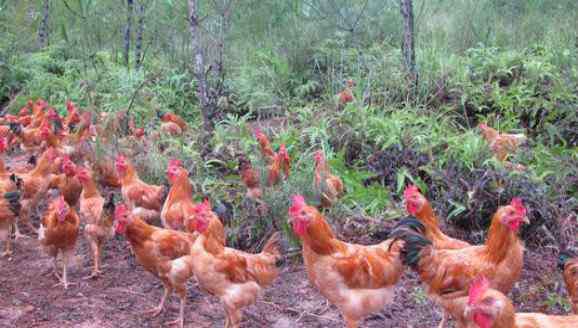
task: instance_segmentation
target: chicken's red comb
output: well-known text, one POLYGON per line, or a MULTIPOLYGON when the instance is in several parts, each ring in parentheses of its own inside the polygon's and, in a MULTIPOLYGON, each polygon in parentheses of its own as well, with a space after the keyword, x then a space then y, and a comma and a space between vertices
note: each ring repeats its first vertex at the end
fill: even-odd
POLYGON ((292 203, 290 207, 289 208, 289 215, 292 216, 298 215, 306 204, 304 197, 301 195, 293 195, 292 198, 292 203))
POLYGON ((483 130, 488 128, 487 124, 483 123, 480 123, 479 126, 479 128, 483 130))
POLYGON ((517 213, 524 216, 527 214, 527 210, 523 204, 523 203, 522 199, 518 197, 514 197, 511 201, 510 205, 515 209, 517 213))
POLYGON ((472 305, 477 303, 481 298, 486 291, 490 288, 490 283, 488 279, 484 276, 480 276, 473 280, 470 286, 468 294, 468 305, 472 305))
POLYGON ((207 198, 203 202, 198 204, 193 207, 193 211, 197 214, 198 214, 206 213, 212 210, 210 202, 207 198))
POLYGON ((69 112, 75 109, 75 105, 72 101, 68 100, 66 102, 66 107, 69 112))
POLYGON ((20 109, 19 114, 21 116, 29 115, 30 113, 30 111, 28 107, 24 107, 20 109))
POLYGON ((315 162, 316 161, 320 161, 324 159, 325 157, 322 150, 317 150, 314 155, 315 162))
POLYGON ((118 156, 117 154, 116 161, 118 162, 122 162, 126 161, 126 157, 124 155, 120 154, 118 156))
POLYGON ((179 159, 172 159, 170 160, 169 161, 168 165, 169 169, 171 167, 179 167, 183 164, 182 163, 179 159))
POLYGON ((6 151, 7 147, 7 141, 5 137, 1 137, 0 140, 0 152, 2 152, 6 151))
POLYGON ((256 138, 260 139, 261 138, 266 138, 266 136, 262 131, 260 128, 255 128, 254 130, 254 134, 256 138))
POLYGON ((126 205, 124 204, 120 204, 116 206, 114 214, 115 219, 119 219, 123 216, 128 212, 128 209, 126 205))
POLYGON ((408 185, 404 191, 404 198, 406 198, 406 199, 414 195, 419 194, 420 194, 420 192, 419 188, 415 185, 408 185))

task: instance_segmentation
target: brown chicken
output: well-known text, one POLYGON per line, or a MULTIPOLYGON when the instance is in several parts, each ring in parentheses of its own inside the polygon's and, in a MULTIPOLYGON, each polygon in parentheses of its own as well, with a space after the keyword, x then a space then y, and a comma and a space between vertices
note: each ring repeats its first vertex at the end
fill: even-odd
MULTIPOLYGON (((18 178, 22 179, 22 197, 21 195, 22 208, 20 218, 20 222, 28 225, 28 227, 33 231, 37 231, 36 230, 31 221, 31 215, 37 211, 40 200, 45 196, 51 181, 51 177, 59 163, 57 159, 58 155, 57 151, 52 148, 48 148, 41 156, 38 160, 35 168, 28 173, 16 175, 18 178)), ((17 238, 25 236, 19 233, 18 225, 16 225, 16 234, 17 238)))
POLYGON ((161 122, 166 123, 173 123, 177 125, 180 129, 182 133, 188 130, 188 126, 184 119, 180 117, 180 116, 173 113, 167 113, 157 112, 157 115, 161 122))
POLYGON ((416 217, 425 227, 425 237, 432 242, 433 246, 438 249, 459 249, 470 246, 470 244, 464 241, 452 238, 444 234, 439 227, 439 221, 433 210, 429 201, 422 195, 417 187, 413 185, 406 187, 404 194, 404 198, 407 212, 411 215, 416 217))
MULTIPOLYGON (((437 249, 430 240, 424 237, 425 228, 416 218, 408 218, 399 223, 392 233, 394 237, 401 236, 406 242, 403 252, 404 263, 412 267, 419 274, 421 281, 428 286, 428 294, 444 308, 458 322, 463 321, 463 303, 459 299, 467 295, 467 289, 472 280, 479 275, 486 275, 490 280, 493 287, 505 293, 509 292, 515 283, 520 277, 522 271, 524 247, 518 237, 518 231, 522 223, 528 223, 525 208, 519 198, 514 198, 510 204, 499 208, 492 218, 492 222, 484 245, 466 247, 459 249, 437 249)), ((439 326, 445 327, 445 316, 439 326)))
POLYGON ((85 168, 81 168, 77 170, 77 177, 82 185, 82 192, 80 196, 79 204, 80 208, 79 213, 81 218, 85 225, 84 233, 90 245, 92 251, 94 266, 92 273, 86 278, 96 278, 101 274, 100 265, 102 249, 103 244, 114 236, 113 222, 113 218, 115 206, 114 201, 114 194, 111 193, 109 199, 105 204, 105 200, 101 195, 92 176, 92 173, 85 168))
POLYGON ((42 218, 40 227, 38 231, 38 238, 43 249, 47 254, 53 258, 54 268, 54 273, 60 282, 58 285, 63 285, 66 290, 69 284, 67 273, 67 269, 69 261, 74 254, 80 224, 80 220, 76 211, 67 204, 64 198, 61 196, 52 201, 43 218, 42 218), (58 275, 57 257, 60 252, 62 254, 63 270, 62 276, 58 275))
POLYGON ((145 312, 157 317, 162 311, 166 300, 173 290, 178 294, 181 302, 179 319, 170 324, 178 323, 179 327, 183 328, 184 316, 184 307, 186 300, 186 283, 193 275, 193 266, 191 252, 191 248, 198 235, 167 229, 159 228, 149 225, 138 217, 131 214, 129 209, 124 203, 116 206, 114 224, 116 233, 123 235, 127 238, 135 254, 137 262, 146 270, 160 279, 164 287, 164 293, 159 305, 145 312))
POLYGON ((16 191, 12 192, 4 193, 2 198, 0 200, 0 241, 4 241, 5 245, 4 252, 0 254, 0 256, 5 257, 10 257, 12 253, 12 248, 11 231, 15 224, 18 217, 20 213, 21 206, 20 201, 20 192, 16 191))
POLYGON ((272 148, 271 144, 268 138, 259 128, 255 128, 254 130, 254 134, 259 144, 261 153, 266 162, 266 163, 270 164, 274 161, 275 153, 272 148))
POLYGON ((61 170, 62 174, 52 175, 49 187, 59 189, 60 193, 71 207, 75 207, 78 203, 79 198, 83 188, 81 183, 76 175, 77 171, 76 165, 71 161, 70 157, 64 156, 62 159, 61 170))
POLYGON ((276 185, 280 182, 281 178, 281 167, 282 163, 281 158, 279 154, 274 154, 273 161, 268 165, 267 170, 267 186, 271 187, 272 186, 276 185))
POLYGON ((238 328, 241 322, 242 308, 254 304, 258 295, 267 287, 271 285, 279 274, 276 264, 281 258, 279 247, 279 234, 275 233, 265 244, 261 253, 257 254, 251 254, 225 247, 222 223, 212 210, 209 202, 205 201, 195 207, 193 217, 187 222, 187 226, 191 226, 200 234, 194 243, 191 252, 193 263, 193 271, 202 289, 219 298, 224 307, 226 328, 238 328))
POLYGON ((260 186, 260 181, 259 174, 255 170, 252 165, 251 161, 243 155, 240 155, 238 159, 239 161, 239 171, 241 179, 247 188, 247 192, 246 194, 247 198, 251 199, 256 201, 261 199, 262 195, 262 190, 260 186))
POLYGON ((518 149, 520 145, 527 141, 527 137, 523 134, 512 134, 500 133, 496 130, 483 123, 479 125, 479 127, 484 138, 488 143, 490 148, 494 153, 496 157, 499 161, 506 161, 507 157, 518 149))
POLYGON ((23 128, 21 124, 17 123, 10 123, 10 129, 14 136, 14 141, 12 143, 19 144, 21 149, 25 152, 29 154, 33 154, 39 150, 42 142, 41 130, 40 127, 36 128, 23 128))
POLYGON ((280 167, 285 177, 285 179, 288 179, 290 175, 291 165, 291 161, 285 145, 286 144, 281 144, 279 149, 278 154, 280 158, 280 167))
POLYGON ((570 302, 572 306, 573 312, 578 315, 578 258, 572 254, 568 252, 561 252, 559 258, 559 267, 563 272, 564 279, 566 286, 570 302))
POLYGON ((121 190, 124 202, 134 211, 133 213, 148 220, 160 217, 165 194, 165 187, 152 185, 147 184, 141 180, 133 166, 124 155, 118 155, 115 163, 118 174, 121 178, 121 190))
POLYGON ((311 284, 326 298, 341 311, 348 328, 356 328, 362 319, 380 310, 393 300, 394 292, 393 290, 403 271, 400 253, 404 241, 389 239, 377 245, 367 246, 346 243, 337 239, 328 223, 316 208, 307 205, 303 197, 299 195, 293 197, 291 206, 289 210, 289 219, 295 234, 301 239, 303 247, 303 258, 311 284))
POLYGON ((161 131, 165 134, 171 136, 178 136, 182 135, 183 132, 179 125, 173 122, 163 122, 160 127, 161 131))
POLYGON ((478 328, 571 328, 578 327, 578 315, 564 316, 560 316, 548 315, 540 313, 516 313, 513 305, 510 299, 500 291, 490 288, 491 282, 482 276, 473 281, 469 289, 464 315, 467 321, 467 328, 478 328))
POLYGON ((339 177, 332 175, 328 164, 322 151, 318 150, 314 155, 315 165, 315 189, 319 194, 320 208, 330 208, 344 195, 344 186, 342 181, 339 177))
POLYGON ((346 81, 346 87, 340 92, 336 95, 337 101, 337 110, 342 110, 345 106, 347 104, 354 101, 355 99, 353 93, 353 88, 355 84, 356 83, 352 80, 350 79, 346 81))
POLYGON ((188 171, 181 167, 180 161, 176 160, 170 160, 167 172, 167 179, 171 187, 168 194, 161 211, 161 221, 164 228, 184 231, 184 220, 191 213, 189 213, 194 203, 192 197, 192 186, 188 177, 188 171))
POLYGON ((72 128, 79 123, 80 123, 81 119, 78 110, 73 102, 69 100, 66 101, 67 116, 64 118, 63 123, 65 128, 70 129, 72 128))

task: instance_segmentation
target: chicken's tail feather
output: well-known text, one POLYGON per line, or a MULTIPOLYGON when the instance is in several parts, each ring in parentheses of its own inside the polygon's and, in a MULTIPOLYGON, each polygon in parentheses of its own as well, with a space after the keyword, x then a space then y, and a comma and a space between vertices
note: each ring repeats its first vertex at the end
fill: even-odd
POLYGON ((425 232, 425 227, 416 217, 410 216, 403 219, 395 226, 390 234, 389 238, 399 238, 409 234, 418 234, 423 235, 425 232))
POLYGON ((281 259, 281 235, 279 232, 275 232, 268 240, 265 244, 263 248, 262 253, 266 253, 272 255, 277 259, 281 259))
POLYGON ((418 268, 422 253, 425 248, 432 245, 431 241, 420 235, 413 234, 404 236, 403 239, 405 241, 405 245, 402 251, 402 260, 404 264, 409 266, 414 269, 418 268))
POLYGON ((568 260, 572 259, 575 255, 569 251, 562 251, 559 253, 558 262, 558 268, 563 271, 568 260))
POLYGON ((8 192, 4 194, 4 197, 7 201, 10 209, 13 213, 15 216, 19 216, 21 208, 20 198, 22 194, 18 191, 13 191, 15 192, 8 192))

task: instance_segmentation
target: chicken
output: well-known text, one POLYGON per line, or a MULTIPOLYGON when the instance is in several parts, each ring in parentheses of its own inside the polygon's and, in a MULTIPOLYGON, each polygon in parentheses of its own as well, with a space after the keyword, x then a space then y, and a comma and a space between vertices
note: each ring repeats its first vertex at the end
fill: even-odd
POLYGON ((116 159, 115 165, 118 173, 121 178, 121 190, 124 202, 133 210, 135 214, 144 215, 148 219, 158 218, 162 209, 165 193, 165 187, 152 185, 147 184, 140 179, 135 169, 125 156, 119 155, 116 159))
POLYGON ((331 208, 344 193, 344 186, 342 181, 339 177, 332 175, 323 153, 319 150, 314 154, 315 166, 315 189, 319 194, 320 204, 320 208, 331 208))
POLYGON ((270 164, 274 161, 275 153, 272 148, 272 147, 268 138, 259 128, 255 128, 254 131, 255 136, 258 142, 260 147, 260 151, 263 157, 268 164, 270 164))
POLYGON ((92 273, 86 278, 96 278, 101 274, 100 265, 102 246, 105 242, 114 236, 113 222, 113 218, 115 206, 114 201, 114 194, 110 194, 110 198, 105 205, 105 200, 101 195, 92 176, 92 173, 87 168, 79 168, 76 175, 82 186, 82 191, 79 202, 80 206, 79 214, 81 219, 85 225, 84 233, 90 245, 92 251, 94 266, 92 273))
POLYGON ((38 231, 38 238, 43 249, 47 254, 53 258, 54 268, 54 273, 60 281, 59 285, 63 285, 66 290, 69 285, 67 274, 67 269, 70 258, 74 255, 75 248, 79 230, 80 220, 75 210, 69 206, 63 197, 59 195, 58 199, 53 200, 42 219, 40 227, 38 231), (62 254, 63 270, 62 278, 58 274, 57 257, 60 252, 62 254))
MULTIPOLYGON (((5 167, 4 160, 0 158, 0 193, 15 191, 18 189, 22 182, 20 178, 17 177, 5 167)), ((0 137, 0 154, 4 154, 7 149, 7 142, 6 138, 0 137)))
POLYGON ((265 244, 261 253, 257 254, 250 254, 224 246, 223 226, 218 217, 212 212, 210 203, 205 201, 195 206, 193 217, 187 221, 187 226, 191 226, 200 234, 194 243, 191 252, 193 263, 193 271, 202 289, 219 298, 224 307, 226 328, 236 328, 240 327, 242 308, 254 304, 258 295, 266 288, 272 284, 279 274, 276 264, 281 258, 279 247, 280 238, 279 233, 275 233, 265 244))
POLYGON ((348 328, 357 328, 360 320, 382 309, 388 303, 392 301, 394 294, 393 288, 401 276, 403 269, 400 253, 403 244, 401 240, 389 239, 377 245, 367 246, 346 243, 337 239, 328 223, 315 207, 308 206, 302 196, 298 195, 292 197, 292 202, 289 212, 289 219, 295 234, 301 239, 303 247, 303 258, 311 284, 320 291, 324 297, 341 311, 348 328))
POLYGON ((173 122, 163 122, 160 127, 162 132, 167 135, 172 136, 178 136, 182 135, 183 132, 179 125, 173 122))
POLYGON ((178 323, 181 328, 184 322, 184 307, 186 300, 186 283, 193 275, 191 249, 198 235, 167 229, 159 228, 149 225, 141 219, 131 214, 128 207, 124 203, 116 206, 114 225, 116 233, 123 235, 127 238, 135 254, 137 262, 146 270, 161 280, 164 287, 164 293, 159 305, 145 312, 157 316, 162 312, 166 299, 174 290, 180 298, 180 312, 179 319, 170 324, 178 323))
POLYGON ((79 198, 83 188, 81 183, 76 175, 76 166, 71 160, 69 156, 64 156, 62 160, 61 169, 62 173, 52 176, 49 187, 52 188, 57 188, 63 196, 66 201, 71 207, 75 207, 78 203, 79 198))
POLYGON ((483 123, 479 125, 483 138, 488 142, 490 148, 494 153, 496 157, 499 161, 506 161, 507 157, 518 149, 520 145, 526 142, 528 138, 523 134, 512 134, 500 133, 496 130, 483 123))
POLYGON ((180 116, 173 113, 164 113, 159 111, 157 114, 158 118, 163 122, 161 125, 161 129, 163 129, 163 124, 170 123, 176 124, 180 129, 181 134, 182 133, 188 130, 188 126, 184 119, 180 117, 180 116))
MULTIPOLYGON (((518 231, 522 223, 529 223, 526 214, 526 209, 519 198, 514 198, 509 205, 500 207, 494 215, 488 232, 487 239, 484 245, 466 247, 459 249, 437 249, 430 240, 424 237, 426 229, 417 219, 411 218, 401 221, 390 236, 399 237, 405 240, 406 244, 402 253, 404 262, 415 270, 423 283, 427 285, 429 297, 438 302, 455 319, 459 321, 463 311, 463 305, 458 299, 467 295, 467 288, 472 280, 479 275, 486 275, 490 280, 493 287, 505 293, 509 292, 515 283, 520 277, 522 269, 524 248, 518 237, 518 231), (411 231, 416 229, 417 233, 411 231)), ((445 316, 439 326, 445 327, 445 316)))
POLYGON ((255 170, 252 165, 251 161, 243 155, 240 155, 238 159, 239 161, 239 171, 242 181, 247 188, 246 197, 256 201, 262 198, 262 190, 260 186, 260 182, 259 175, 255 170))
POLYGON ((501 292, 495 289, 490 288, 490 282, 485 277, 481 276, 474 280, 470 286, 464 313, 467 323, 467 327, 478 328, 571 328, 578 327, 578 315, 562 316, 547 315, 540 313, 515 313, 514 306, 509 298, 501 292))
POLYGON ((11 229, 15 224, 18 217, 20 213, 21 206, 20 201, 20 192, 16 191, 12 192, 4 193, 2 198, 0 200, 0 241, 5 241, 5 245, 4 252, 0 256, 4 257, 8 257, 12 254, 12 250, 11 229))
POLYGON ((281 144, 279 149, 278 154, 280 158, 280 167, 285 177, 285 179, 288 179, 290 175, 291 165, 291 161, 285 145, 286 144, 281 144))
POLYGON ((40 148, 41 142, 42 142, 41 129, 39 128, 23 128, 20 123, 10 123, 10 127, 11 131, 15 137, 14 142, 19 143, 22 150, 30 154, 37 152, 40 148))
POLYGON ((337 101, 337 110, 342 110, 345 106, 346 104, 354 101, 355 99, 353 94, 353 90, 352 90, 355 84, 356 83, 352 80, 350 79, 346 81, 346 87, 340 92, 336 95, 337 101))
POLYGON ((569 296, 569 300, 572 306, 573 312, 578 315, 578 257, 574 256, 567 252, 562 252, 559 256, 559 267, 563 272, 563 274, 567 290, 569 296))
POLYGON ((432 242, 434 247, 438 249, 459 249, 472 246, 467 242, 452 238, 444 234, 439 227, 439 221, 434 212, 428 200, 422 195, 417 187, 413 185, 406 187, 404 194, 404 198, 407 212, 411 215, 419 219, 421 223, 425 226, 425 237, 432 242))
POLYGON ((193 205, 192 192, 192 186, 188 177, 188 171, 181 167, 180 161, 176 160, 171 160, 167 170, 167 178, 171 186, 167 197, 163 205, 161 213, 161 221, 164 227, 168 229, 180 230, 184 230, 184 220, 193 205))
POLYGON ((280 182, 281 174, 281 159, 279 154, 274 154, 272 163, 269 164, 267 170, 267 186, 272 186, 276 185, 280 182))
POLYGON ((80 116, 78 112, 78 110, 73 102, 67 99, 66 103, 67 115, 64 119, 64 126, 69 129, 72 128, 81 121, 80 116))
MULTIPOLYGON (((58 155, 57 151, 52 148, 48 148, 38 160, 36 167, 31 171, 27 173, 17 175, 18 178, 22 179, 22 208, 20 218, 20 222, 27 224, 32 231, 36 231, 36 228, 32 225, 31 218, 32 213, 38 209, 38 205, 41 199, 45 196, 51 181, 51 174, 55 172, 55 167, 59 163, 57 159, 58 155)), ((20 233, 17 224, 16 226, 16 233, 17 237, 23 237, 20 233)))

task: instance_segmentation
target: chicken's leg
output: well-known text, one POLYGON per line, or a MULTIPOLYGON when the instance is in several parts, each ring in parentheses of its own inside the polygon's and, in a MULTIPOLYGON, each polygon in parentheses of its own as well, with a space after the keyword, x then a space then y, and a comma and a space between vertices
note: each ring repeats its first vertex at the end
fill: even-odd
POLYGON ((68 289, 68 286, 73 284, 68 281, 67 271, 69 256, 70 255, 65 252, 63 254, 63 273, 61 281, 57 284, 54 286, 58 286, 63 285, 65 290, 68 289))
POLYGON ((448 315, 447 311, 443 310, 442 311, 442 319, 438 326, 438 328, 445 328, 446 324, 446 323, 448 320, 448 315))
POLYGON ((97 277, 102 273, 100 269, 100 256, 101 250, 100 243, 97 241, 91 240, 90 243, 91 249, 92 249, 94 265, 93 272, 88 276, 83 279, 92 279, 97 277))
POLYGON ((164 293, 158 306, 150 309, 143 312, 143 314, 149 314, 152 316, 150 317, 155 317, 159 315, 162 311, 164 307, 164 304, 167 298, 172 292, 172 288, 167 284, 163 283, 164 287, 164 293))
POLYGON ((180 303, 179 318, 176 320, 165 323, 165 325, 176 325, 180 328, 184 328, 184 310, 186 299, 186 297, 180 296, 180 303))
MULTIPOLYGON (((11 226, 13 225, 9 225, 5 235, 1 236, 5 238, 6 238, 5 250, 4 251, 1 255, 3 257, 10 257, 11 253, 12 255, 12 250, 11 231, 11 226)), ((4 232, 0 232, 0 233, 4 234, 4 232)))

